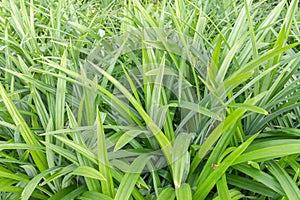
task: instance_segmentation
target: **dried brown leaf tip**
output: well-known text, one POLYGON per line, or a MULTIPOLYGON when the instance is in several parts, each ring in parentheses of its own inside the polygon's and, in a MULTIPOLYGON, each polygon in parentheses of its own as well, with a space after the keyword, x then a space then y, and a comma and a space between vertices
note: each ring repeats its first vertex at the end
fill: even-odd
POLYGON ((218 165, 216 164, 212 164, 212 168, 215 169, 217 169, 218 165))

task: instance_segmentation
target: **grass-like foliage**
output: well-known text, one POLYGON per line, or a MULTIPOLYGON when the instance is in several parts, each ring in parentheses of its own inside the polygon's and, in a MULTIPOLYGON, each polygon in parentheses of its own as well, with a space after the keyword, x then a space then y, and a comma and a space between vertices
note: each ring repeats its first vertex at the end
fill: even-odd
POLYGON ((202 1, 182 0, 143 1, 135 0, 98 1, 94 0, 79 1, 75 0, 0 0, 0 196, 0 200, 22 199, 81 200, 125 200, 129 199, 144 200, 193 200, 212 199, 216 200, 239 199, 279 199, 300 200, 300 81, 299 66, 300 16, 298 12, 298 1, 243 0, 239 1, 219 0, 202 1))

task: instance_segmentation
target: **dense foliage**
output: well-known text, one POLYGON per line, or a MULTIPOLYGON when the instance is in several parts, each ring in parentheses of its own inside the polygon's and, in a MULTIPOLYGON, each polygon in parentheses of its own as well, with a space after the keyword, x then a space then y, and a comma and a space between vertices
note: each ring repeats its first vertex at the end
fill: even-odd
POLYGON ((151 1, 125 0, 121 1, 31 0, 1 0, 0 6, 0 199, 55 199, 59 200, 78 199, 154 200, 249 199, 300 199, 300 83, 299 64, 300 17, 298 13, 298 1, 246 0, 242 1, 216 0, 207 1, 173 0, 151 1))

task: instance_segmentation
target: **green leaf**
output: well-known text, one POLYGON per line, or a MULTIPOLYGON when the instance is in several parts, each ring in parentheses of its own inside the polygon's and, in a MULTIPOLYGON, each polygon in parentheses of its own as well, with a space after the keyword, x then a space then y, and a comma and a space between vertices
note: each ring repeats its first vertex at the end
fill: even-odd
POLYGON ((216 88, 218 87, 217 82, 217 77, 219 65, 220 55, 221 50, 222 38, 220 37, 218 37, 218 40, 214 49, 214 53, 213 53, 209 67, 207 68, 208 78, 209 82, 210 80, 211 85, 213 85, 215 89, 216 88))
POLYGON ((273 190, 267 186, 254 180, 240 176, 231 174, 228 174, 227 176, 227 180, 228 184, 239 188, 245 190, 246 190, 263 195, 263 196, 267 196, 273 199, 277 199, 278 197, 278 193, 277 193, 273 190))
POLYGON ((286 171, 275 161, 268 161, 266 164, 266 166, 278 181, 282 187, 288 199, 300 199, 300 191, 298 186, 292 179, 286 171))
MULTIPOLYGON (((7 185, 0 187, 0 192, 8 194, 9 193, 17 193, 17 198, 20 199, 21 194, 24 188, 15 186, 10 186, 7 185)), ((41 192, 34 191, 31 196, 31 197, 43 200, 47 200, 48 198, 48 196, 40 193, 41 192)))
POLYGON ((54 195, 49 198, 49 200, 67 200, 74 199, 87 190, 86 186, 81 186, 79 187, 75 185, 72 185, 68 187, 61 190, 54 195))
POLYGON ((250 138, 245 142, 235 149, 231 154, 226 157, 223 161, 207 178, 203 183, 199 183, 198 187, 193 197, 194 199, 198 199, 201 200, 206 198, 208 194, 219 179, 223 176, 226 171, 234 162, 246 149, 252 142, 255 138, 257 134, 250 138))
POLYGON ((105 178, 105 180, 101 180, 102 193, 110 197, 114 197, 115 192, 114 191, 114 185, 111 172, 111 167, 110 163, 108 159, 108 155, 104 130, 103 126, 104 116, 101 116, 101 114, 98 110, 97 113, 97 148, 98 152, 97 153, 99 171, 102 173, 105 178))
POLYGON ((165 187, 160 193, 157 199, 158 200, 166 200, 166 199, 170 200, 174 200, 175 198, 175 192, 174 188, 169 187, 165 187))
POLYGON ((219 69, 217 76, 217 81, 220 85, 222 83, 224 79, 226 74, 227 74, 228 69, 236 53, 243 43, 247 35, 245 35, 238 40, 231 48, 224 59, 219 69))
POLYGON ((7 143, 5 144, 0 144, 0 152, 1 150, 10 149, 8 150, 17 149, 27 149, 31 150, 40 151, 44 149, 42 146, 38 145, 23 144, 21 143, 7 143))
POLYGON ((180 101, 179 105, 177 105, 181 108, 189 109, 190 110, 204 115, 217 120, 221 121, 222 119, 219 115, 212 111, 204 107, 194 103, 185 101, 180 101))
POLYGON ((282 139, 280 140, 279 140, 258 141, 249 147, 239 158, 235 160, 234 164, 237 164, 249 161, 260 161, 271 160, 271 159, 294 154, 299 154, 300 152, 300 141, 296 139, 282 139))
POLYGON ((47 177, 45 181, 44 181, 39 185, 41 186, 45 185, 52 181, 56 180, 56 179, 65 175, 68 174, 73 171, 77 168, 75 164, 71 164, 69 165, 65 167, 64 167, 51 175, 52 176, 47 177))
MULTIPOLYGON (((245 198, 246 196, 244 195, 239 191, 235 189, 231 189, 230 191, 229 189, 230 200, 239 200, 245 198)), ((221 196, 218 195, 217 197, 212 200, 221 200, 221 196)))
POLYGON ((117 200, 121 199, 124 200, 128 200, 130 197, 133 189, 140 175, 140 174, 151 157, 147 155, 141 155, 133 161, 129 168, 130 172, 127 172, 122 179, 122 180, 117 191, 116 195, 114 199, 117 200))
POLYGON ((62 189, 53 195, 49 198, 47 199, 52 200, 58 200, 63 198, 68 194, 75 190, 77 187, 78 189, 77 185, 71 185, 67 187, 62 189))
POLYGON ((267 115, 269 114, 268 111, 267 111, 264 109, 257 106, 246 104, 240 103, 236 103, 234 104, 230 104, 229 107, 242 108, 246 109, 246 110, 262 114, 267 115))
POLYGON ((79 166, 70 174, 82 176, 89 178, 101 180, 105 180, 105 178, 100 172, 93 168, 88 166, 79 166))
POLYGON ((31 196, 33 192, 36 188, 40 182, 42 178, 43 178, 50 173, 52 173, 60 169, 59 167, 55 167, 46 170, 36 176, 31 180, 29 182, 24 189, 21 195, 21 200, 28 200, 31 196))
POLYGON ((263 63, 280 54, 286 51, 299 45, 300 43, 300 42, 297 42, 281 48, 275 48, 268 51, 264 54, 260 56, 256 59, 255 59, 239 69, 232 74, 232 76, 235 76, 244 72, 250 71, 256 68, 263 63))
POLYGON ((180 187, 176 189, 175 188, 176 199, 179 200, 192 200, 192 192, 189 184, 185 183, 180 186, 182 187, 180 187))
POLYGON ((100 200, 98 199, 105 200, 113 200, 112 198, 108 196, 98 192, 92 191, 88 191, 86 192, 85 192, 80 196, 76 199, 87 200, 100 200))
MULTIPOLYGON (((56 135, 54 135, 55 137, 65 144, 69 146, 85 157, 92 161, 92 162, 97 163, 97 159, 96 155, 92 152, 86 147, 82 145, 78 144, 71 140, 67 139, 64 137, 56 135)), ((54 148, 53 150, 55 151, 54 148)))
MULTIPOLYGON (((22 116, 17 108, 9 97, 6 91, 1 83, 0 84, 0 95, 2 98, 5 105, 6 106, 9 113, 14 121, 16 125, 20 127, 20 132, 22 136, 27 144, 32 145, 39 146, 40 144, 37 139, 33 132, 31 131, 26 122, 22 116)), ((35 163, 41 172, 47 169, 47 165, 46 158, 44 152, 34 150, 30 152, 32 156, 35 163)))
POLYGON ((208 152, 213 146, 217 141, 221 135, 228 131, 231 126, 236 123, 237 120, 244 114, 245 110, 240 108, 241 109, 237 109, 228 116, 223 122, 218 125, 208 137, 202 145, 201 145, 199 150, 198 151, 196 156, 192 162, 191 167, 190 174, 193 173, 200 162, 206 155, 208 152))
POLYGON ((77 158, 74 153, 68 150, 63 148, 63 147, 58 146, 51 143, 46 142, 42 141, 41 141, 44 145, 53 151, 60 155, 64 157, 73 163, 78 164, 78 162, 77 158))
POLYGON ((11 171, 0 166, 0 177, 5 178, 6 178, 19 181, 27 183, 28 181, 29 183, 29 178, 23 174, 16 174, 11 171))
POLYGON ((245 164, 241 164, 237 165, 231 166, 235 169, 251 177, 255 180, 265 185, 266 187, 271 189, 277 193, 281 195, 284 195, 284 192, 281 186, 276 180, 276 179, 267 173, 264 172, 256 169, 249 165, 245 164))
POLYGON ((184 174, 186 178, 187 173, 188 175, 188 170, 190 170, 186 167, 189 166, 189 157, 188 150, 190 142, 192 138, 192 134, 179 134, 176 138, 174 142, 173 153, 172 151, 173 178, 175 189, 177 189, 181 187, 181 183, 185 181, 184 178, 184 174))
MULTIPOLYGON (((59 73, 60 77, 61 76, 57 81, 56 101, 55 110, 56 110, 55 115, 55 125, 56 129, 61 129, 64 127, 64 123, 65 105, 65 97, 67 92, 66 87, 66 79, 65 81, 66 74, 61 71, 59 73)), ((67 62, 67 51, 65 50, 62 56, 61 61, 61 67, 66 68, 67 62)))
POLYGON ((129 130, 122 134, 122 135, 117 142, 114 148, 114 151, 116 151, 120 149, 130 142, 131 141, 136 137, 141 134, 147 132, 147 131, 139 129, 132 128, 134 129, 129 130))
POLYGON ((171 157, 172 147, 169 140, 167 138, 160 129, 154 122, 146 112, 137 101, 125 87, 118 81, 104 70, 94 65, 93 63, 89 62, 92 66, 116 86, 125 96, 134 106, 138 112, 144 120, 146 124, 151 131, 155 137, 161 148, 165 156, 169 163, 171 163, 171 157))
POLYGON ((217 182, 217 187, 218 195, 220 199, 221 200, 229 200, 231 199, 226 178, 226 175, 224 174, 221 179, 217 182))

